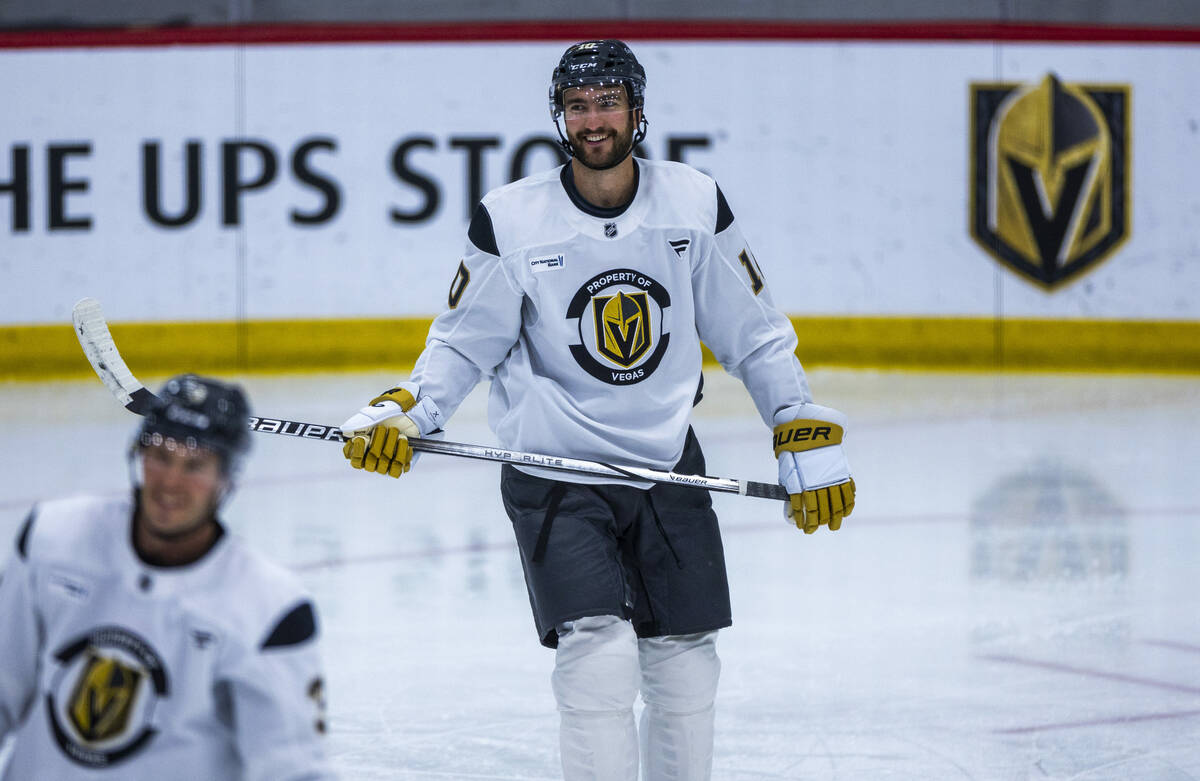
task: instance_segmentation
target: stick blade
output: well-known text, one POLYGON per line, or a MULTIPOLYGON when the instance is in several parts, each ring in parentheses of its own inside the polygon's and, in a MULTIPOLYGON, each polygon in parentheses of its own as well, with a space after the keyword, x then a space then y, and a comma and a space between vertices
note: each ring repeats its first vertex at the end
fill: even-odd
POLYGON ((72 315, 77 338, 86 357, 101 380, 110 391, 127 409, 138 414, 145 414, 155 397, 133 376, 117 349, 98 301, 86 296, 74 305, 72 315))

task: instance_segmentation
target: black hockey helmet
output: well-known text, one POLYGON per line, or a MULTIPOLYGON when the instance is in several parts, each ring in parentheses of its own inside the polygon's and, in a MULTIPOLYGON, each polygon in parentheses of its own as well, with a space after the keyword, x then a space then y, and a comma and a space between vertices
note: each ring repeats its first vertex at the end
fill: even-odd
POLYGON ((562 94, 565 89, 587 85, 621 83, 627 88, 631 107, 643 109, 646 80, 645 72, 628 45, 618 39, 586 41, 572 45, 564 53, 552 74, 549 97, 552 116, 557 117, 563 110, 562 94))
POLYGON ((185 447, 209 449, 221 456, 223 471, 227 476, 236 472, 243 457, 250 449, 250 433, 247 420, 251 411, 245 395, 239 386, 191 374, 182 374, 167 380, 157 394, 160 401, 144 418, 135 446, 141 447, 172 441, 185 447))
POLYGON ((564 112, 563 92, 570 88, 591 85, 621 84, 625 87, 631 108, 641 111, 630 152, 645 138, 648 123, 644 113, 646 78, 645 71, 628 45, 617 39, 581 41, 567 48, 553 71, 549 91, 549 106, 561 146, 568 155, 574 156, 574 150, 559 122, 564 112))

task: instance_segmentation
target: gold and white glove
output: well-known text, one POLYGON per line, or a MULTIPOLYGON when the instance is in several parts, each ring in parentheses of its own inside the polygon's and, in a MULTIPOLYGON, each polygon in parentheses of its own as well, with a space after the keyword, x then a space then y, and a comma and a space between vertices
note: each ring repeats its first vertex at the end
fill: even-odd
POLYGON ((809 535, 821 525, 827 525, 832 532, 839 529, 843 519, 851 514, 855 500, 855 486, 842 445, 847 418, 837 410, 810 403, 782 409, 774 418, 773 444, 779 467, 779 482, 789 493, 789 501, 785 508, 785 517, 809 535))
POLYGON ((420 437, 420 428, 406 413, 416 406, 415 394, 403 387, 395 387, 383 393, 342 424, 341 429, 346 442, 342 451, 352 467, 397 478, 411 468, 414 453, 407 437, 420 437))

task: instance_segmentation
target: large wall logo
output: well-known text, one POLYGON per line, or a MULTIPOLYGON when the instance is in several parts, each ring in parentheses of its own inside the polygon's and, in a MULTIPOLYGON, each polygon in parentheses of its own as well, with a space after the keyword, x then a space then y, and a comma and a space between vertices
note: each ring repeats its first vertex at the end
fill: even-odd
POLYGON ((1039 84, 971 83, 971 143, 970 228, 972 236, 989 254, 1026 278, 1050 290, 1109 258, 1130 234, 1130 86, 1121 85, 1066 84, 1050 73, 1039 84))
POLYGON ((632 269, 616 269, 597 275, 584 284, 571 300, 566 317, 577 321, 580 343, 570 345, 571 353, 579 365, 591 375, 609 384, 622 385, 634 384, 650 376, 660 363, 669 342, 669 334, 664 333, 664 310, 670 306, 670 297, 665 287, 652 278, 632 269))

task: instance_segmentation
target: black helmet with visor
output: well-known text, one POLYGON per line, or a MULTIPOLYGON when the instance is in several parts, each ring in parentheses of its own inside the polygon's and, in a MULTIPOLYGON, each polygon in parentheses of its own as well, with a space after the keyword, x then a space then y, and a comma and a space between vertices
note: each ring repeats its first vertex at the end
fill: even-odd
POLYGON ((163 445, 190 449, 201 448, 211 450, 220 457, 224 475, 229 478, 238 472, 244 457, 250 448, 250 433, 247 420, 251 410, 245 395, 239 386, 192 374, 185 374, 168 379, 157 395, 159 402, 145 416, 134 444, 135 451, 151 445, 163 445))
MULTIPOLYGON (((572 45, 563 54, 553 72, 549 92, 550 111, 563 148, 569 155, 574 156, 575 151, 559 123, 565 112, 564 93, 569 88, 592 86, 621 85, 625 88, 631 111, 643 109, 646 80, 645 72, 630 48, 623 41, 607 39, 586 41, 572 45)), ((647 121, 642 110, 633 143, 634 147, 645 137, 647 121)))

